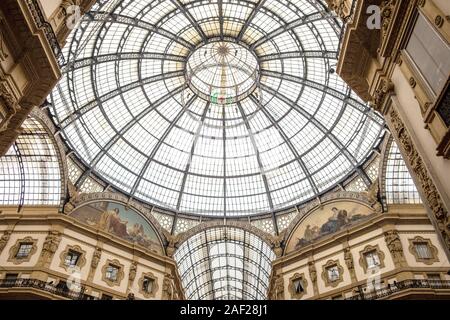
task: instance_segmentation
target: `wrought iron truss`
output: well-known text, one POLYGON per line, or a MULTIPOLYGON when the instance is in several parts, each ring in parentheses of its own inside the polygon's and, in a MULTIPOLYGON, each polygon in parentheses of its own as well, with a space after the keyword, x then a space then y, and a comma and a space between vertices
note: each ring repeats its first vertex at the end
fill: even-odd
POLYGON ((329 71, 337 61, 341 25, 338 19, 326 9, 323 1, 311 0, 301 2, 280 0, 275 7, 272 1, 256 1, 198 0, 187 3, 177 0, 116 0, 97 2, 72 33, 63 51, 66 63, 63 68, 63 78, 50 96, 52 115, 71 149, 86 168, 76 183, 78 187, 93 173, 117 189, 136 199, 177 212, 218 217, 233 217, 271 213, 312 199, 334 187, 356 172, 367 182, 362 166, 379 143, 384 126, 383 119, 353 94, 337 75, 329 71), (239 44, 257 57, 260 73, 257 82, 249 96, 230 105, 213 104, 190 89, 185 69, 192 52, 214 41, 227 41, 239 44))

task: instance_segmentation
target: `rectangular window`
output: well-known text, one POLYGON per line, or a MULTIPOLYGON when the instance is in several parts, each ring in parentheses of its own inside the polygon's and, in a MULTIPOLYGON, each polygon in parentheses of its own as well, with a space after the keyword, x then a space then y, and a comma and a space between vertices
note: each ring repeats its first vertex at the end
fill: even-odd
POLYGON ((154 279, 146 277, 144 277, 143 284, 143 291, 147 293, 151 293, 153 289, 154 281, 154 279))
POLYGON ((65 265, 69 267, 72 267, 77 266, 78 261, 80 257, 80 253, 77 252, 70 249, 66 256, 65 261, 65 265))
POLYGON ((337 266, 332 266, 327 269, 328 277, 329 281, 332 282, 339 280, 340 276, 339 274, 339 270, 337 266))
POLYGON ((106 294, 102 294, 101 299, 102 300, 111 300, 114 298, 111 296, 106 294))
POLYGON ((429 247, 428 244, 429 243, 415 243, 415 248, 417 255, 419 259, 431 259, 433 258, 429 247))
POLYGON ((369 252, 364 255, 365 257, 366 262, 368 269, 376 267, 380 265, 380 260, 378 255, 376 251, 372 251, 370 252, 369 252))
POLYGON ((304 292, 304 289, 302 283, 302 279, 300 278, 301 279, 297 279, 293 281, 294 289, 296 294, 299 294, 304 292))
POLYGON ((411 36, 406 47, 406 51, 418 70, 433 92, 435 96, 439 95, 445 85, 450 73, 450 47, 423 15, 419 13, 418 17, 411 36))
POLYGON ((33 244, 31 243, 20 243, 20 245, 15 257, 18 259, 26 259, 31 251, 33 244))
POLYGON ((107 268, 106 273, 106 278, 112 281, 117 281, 118 277, 119 267, 118 267, 114 265, 110 264, 107 268))

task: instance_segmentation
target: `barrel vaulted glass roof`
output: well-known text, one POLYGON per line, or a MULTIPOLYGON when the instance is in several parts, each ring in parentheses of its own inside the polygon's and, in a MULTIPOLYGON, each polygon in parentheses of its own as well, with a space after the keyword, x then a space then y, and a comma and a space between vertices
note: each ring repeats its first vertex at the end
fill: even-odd
POLYGON ((365 105, 331 69, 336 67, 341 27, 340 21, 326 9, 325 1, 313 0, 195 0, 112 0, 97 2, 72 33, 64 49, 66 61, 62 78, 50 97, 53 117, 76 156, 89 169, 77 180, 78 187, 92 173, 134 198, 177 212, 215 216, 238 216, 273 212, 309 200, 334 187, 361 166, 379 142, 384 122, 365 105))
POLYGON ((258 237, 244 230, 230 227, 217 227, 200 232, 183 243, 175 253, 174 258, 177 263, 187 298, 191 300, 262 300, 267 298, 268 287, 271 268, 271 262, 275 259, 275 255, 268 245, 258 237))

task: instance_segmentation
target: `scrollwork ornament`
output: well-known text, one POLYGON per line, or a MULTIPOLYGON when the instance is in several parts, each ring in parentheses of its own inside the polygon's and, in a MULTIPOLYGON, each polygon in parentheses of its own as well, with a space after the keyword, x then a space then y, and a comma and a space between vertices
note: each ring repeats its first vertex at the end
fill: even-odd
POLYGON ((418 179, 419 184, 424 194, 426 204, 428 205, 436 219, 439 230, 448 248, 450 246, 450 235, 448 225, 448 213, 444 206, 443 202, 432 180, 429 176, 428 171, 425 166, 421 157, 418 153, 414 146, 411 138, 399 116, 398 112, 394 109, 392 109, 389 114, 394 133, 397 137, 401 147, 404 150, 406 158, 410 164, 412 170, 418 179))
POLYGON ((373 98, 370 103, 372 107, 373 108, 377 111, 381 112, 381 110, 387 97, 390 92, 393 92, 394 88, 394 86, 393 82, 387 79, 383 79, 380 83, 373 96, 373 98))

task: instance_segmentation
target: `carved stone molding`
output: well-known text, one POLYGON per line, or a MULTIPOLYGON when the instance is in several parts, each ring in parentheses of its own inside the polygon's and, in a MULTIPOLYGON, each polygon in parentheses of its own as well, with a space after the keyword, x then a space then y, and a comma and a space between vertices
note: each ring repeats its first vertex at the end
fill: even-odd
POLYGON ((348 18, 351 12, 351 1, 347 0, 326 0, 327 5, 330 10, 335 12, 340 18, 344 19, 348 18))
POLYGON ((47 266, 51 261, 54 254, 57 250, 60 242, 61 240, 61 234, 57 231, 50 231, 45 240, 43 246, 40 257, 38 262, 38 266, 47 266))
POLYGON ((134 280, 136 276, 137 268, 137 262, 135 261, 133 261, 130 266, 129 275, 129 280, 131 284, 134 280))
MULTIPOLYGON (((3 102, 7 109, 8 110, 4 110, 8 113, 7 117, 11 118, 14 113, 16 112, 17 106, 17 100, 14 95, 8 84, 6 80, 1 80, 0 83, 0 98, 3 102)), ((3 129, 7 127, 6 122, 7 121, 3 121, 2 123, 2 127, 0 129, 3 129)))
POLYGON ((397 267, 401 267, 405 266, 406 262, 403 251, 403 249, 398 232, 397 230, 389 230, 384 233, 384 235, 385 241, 390 252, 394 263, 397 267))
POLYGON ((369 203, 375 212, 376 213, 382 213, 383 211, 383 207, 380 200, 380 191, 379 184, 378 180, 373 183, 365 193, 369 201, 369 203))
POLYGON ((440 195, 437 190, 420 155, 419 154, 414 145, 410 135, 404 125, 397 111, 392 107, 388 117, 392 125, 393 133, 398 139, 400 148, 404 151, 406 158, 410 165, 412 170, 417 178, 426 203, 431 210, 437 222, 438 230, 449 249, 450 247, 450 222, 447 209, 445 207, 440 195))
POLYGON ((357 280, 355 271, 354 264, 353 256, 349 247, 346 247, 344 250, 344 257, 345 263, 350 274, 352 282, 356 282, 357 280))
POLYGON ((284 278, 280 275, 275 275, 274 278, 274 284, 273 291, 271 297, 272 300, 285 300, 284 287, 284 278))
POLYGON ((317 271, 315 266, 315 262, 313 261, 309 261, 308 264, 308 269, 310 277, 311 280, 313 285, 314 295, 317 295, 318 293, 317 275, 317 271))
POLYGON ((94 252, 93 255, 91 262, 91 269, 95 270, 97 267, 99 263, 101 256, 102 253, 102 249, 98 247, 96 247, 94 252))
POLYGON ((386 78, 383 78, 379 83, 377 89, 376 89, 372 99, 370 102, 371 107, 375 110, 379 112, 383 113, 383 107, 385 104, 386 100, 389 95, 390 94, 394 92, 394 85, 392 81, 386 78))
POLYGON ((175 287, 174 282, 174 278, 171 274, 167 273, 164 276, 162 290, 162 300, 177 300, 179 299, 179 295, 175 287))
POLYGON ((10 238, 10 236, 12 233, 12 231, 8 230, 6 230, 3 234, 0 239, 0 255, 7 244, 10 238))
POLYGON ((381 30, 381 45, 379 49, 380 55, 383 57, 393 57, 397 54, 393 50, 398 47, 399 40, 407 24, 407 19, 405 18, 414 6, 414 1, 392 0, 383 0, 380 5, 382 21, 381 30))

